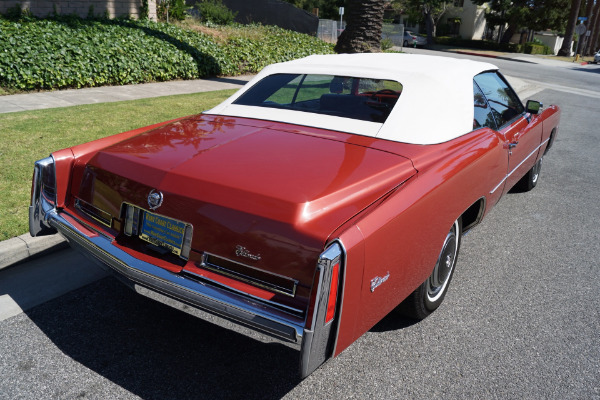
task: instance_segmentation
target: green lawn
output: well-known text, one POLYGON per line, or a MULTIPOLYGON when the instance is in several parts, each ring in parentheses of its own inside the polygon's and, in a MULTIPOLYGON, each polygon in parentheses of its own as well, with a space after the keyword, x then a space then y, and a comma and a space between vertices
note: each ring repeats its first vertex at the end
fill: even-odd
POLYGON ((128 130, 183 116, 195 114, 212 107, 233 94, 235 89, 186 95, 181 95, 139 100, 78 106, 63 108, 0 114, 0 194, 0 241, 28 232, 28 212, 33 164, 36 160, 48 156, 51 152, 128 130))

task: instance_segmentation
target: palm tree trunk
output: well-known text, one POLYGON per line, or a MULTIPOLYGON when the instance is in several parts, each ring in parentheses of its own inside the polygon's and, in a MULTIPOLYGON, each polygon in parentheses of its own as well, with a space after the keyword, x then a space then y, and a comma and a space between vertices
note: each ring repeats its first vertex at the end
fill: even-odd
POLYGON ((565 35, 562 46, 558 53, 559 56, 570 56, 570 50, 571 44, 573 37, 581 3, 581 0, 572 0, 571 8, 569 16, 568 23, 566 30, 565 35))
POLYGON ((335 49, 336 52, 341 53, 379 52, 382 32, 384 5, 384 0, 348 0, 347 5, 347 26, 338 39, 335 49))
MULTIPOLYGON (((589 18, 588 19, 585 24, 586 26, 588 31, 591 31, 593 27, 593 22, 592 9, 594 6, 594 1, 592 0, 588 0, 586 4, 585 16, 589 18)), ((582 50, 580 54, 585 55, 588 53, 588 48, 589 48, 591 43, 591 39, 592 39, 590 35, 585 42, 585 46, 582 50)))
POLYGON ((593 16, 591 21, 589 21, 589 28, 591 31, 591 35, 589 39, 588 54, 593 54, 597 49, 597 44, 599 32, 600 24, 600 1, 597 1, 593 9, 593 16))
POLYGON ((435 23, 431 10, 430 6, 429 8, 425 9, 424 13, 426 25, 427 39, 427 45, 429 46, 433 45, 435 34, 435 23))

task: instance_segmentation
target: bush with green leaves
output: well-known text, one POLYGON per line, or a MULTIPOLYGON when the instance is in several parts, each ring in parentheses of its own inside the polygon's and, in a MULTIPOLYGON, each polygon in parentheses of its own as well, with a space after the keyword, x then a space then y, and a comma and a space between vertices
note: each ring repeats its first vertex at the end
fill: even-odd
POLYGON ((32 90, 89 87, 107 85, 118 85, 178 79, 194 79, 219 75, 234 75, 257 72, 270 63, 289 60, 313 54, 333 53, 332 46, 313 37, 274 27, 251 26, 239 27, 239 35, 234 35, 220 43, 207 34, 169 24, 146 21, 114 20, 85 20, 74 17, 57 17, 49 19, 30 18, 18 20, 10 20, 0 17, 0 87, 15 90, 32 90))
POLYGON ((157 2, 157 10, 158 18, 163 21, 184 20, 187 14, 187 7, 184 0, 165 0, 157 2))
POLYGON ((195 4, 194 8, 198 10, 200 14, 200 21, 221 25, 229 25, 233 23, 237 13, 232 11, 223 4, 221 0, 204 0, 195 4))
POLYGON ((529 54, 540 54, 545 55, 552 54, 552 52, 549 47, 540 42, 541 44, 535 42, 531 42, 525 43, 524 48, 524 53, 529 54))
POLYGON ((522 52, 522 46, 514 43, 498 43, 494 41, 484 40, 469 40, 458 37, 435 37, 435 43, 444 45, 461 47, 475 49, 508 52, 522 52))

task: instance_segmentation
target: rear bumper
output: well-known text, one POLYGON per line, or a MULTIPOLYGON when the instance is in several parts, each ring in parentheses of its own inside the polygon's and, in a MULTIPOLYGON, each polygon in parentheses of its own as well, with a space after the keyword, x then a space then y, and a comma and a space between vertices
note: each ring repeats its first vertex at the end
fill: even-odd
POLYGON ((112 239, 97 232, 92 232, 67 213, 54 210, 47 214, 47 223, 67 239, 72 246, 103 265, 108 267, 122 278, 126 278, 133 288, 138 285, 150 290, 150 292, 136 289, 137 292, 154 298, 152 292, 169 297, 173 299, 245 325, 291 343, 301 344, 304 333, 304 321, 298 318, 229 290, 203 282, 193 280, 136 258, 112 244, 112 239))
POLYGON ((334 264, 343 265, 339 285, 343 291, 343 266, 345 252, 341 243, 335 242, 320 256, 316 269, 314 308, 308 330, 305 318, 294 315, 237 291, 206 281, 197 280, 171 272, 135 257, 113 244, 115 239, 89 227, 77 217, 65 210, 55 208, 51 185, 44 186, 44 174, 54 174, 54 168, 48 168, 54 161, 51 157, 35 163, 31 204, 29 208, 29 223, 31 236, 39 236, 58 232, 68 240, 71 246, 79 250, 91 259, 108 268, 139 293, 179 309, 186 304, 293 344, 300 349, 300 370, 302 377, 309 375, 333 354, 341 310, 337 307, 334 321, 325 322, 334 264))

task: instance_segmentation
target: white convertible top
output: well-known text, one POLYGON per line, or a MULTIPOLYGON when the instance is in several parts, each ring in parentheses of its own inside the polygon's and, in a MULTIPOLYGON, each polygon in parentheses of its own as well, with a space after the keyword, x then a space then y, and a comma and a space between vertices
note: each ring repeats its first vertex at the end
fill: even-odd
POLYGON ((262 119, 340 131, 414 144, 432 144, 445 142, 472 131, 474 115, 473 77, 481 72, 499 69, 492 64, 445 57, 407 54, 363 54, 315 55, 292 61, 270 65, 262 70, 257 76, 227 100, 204 113, 262 119), (403 85, 402 93, 384 124, 347 118, 289 110, 232 104, 243 93, 266 76, 280 73, 332 75, 392 80, 397 81, 403 85))

